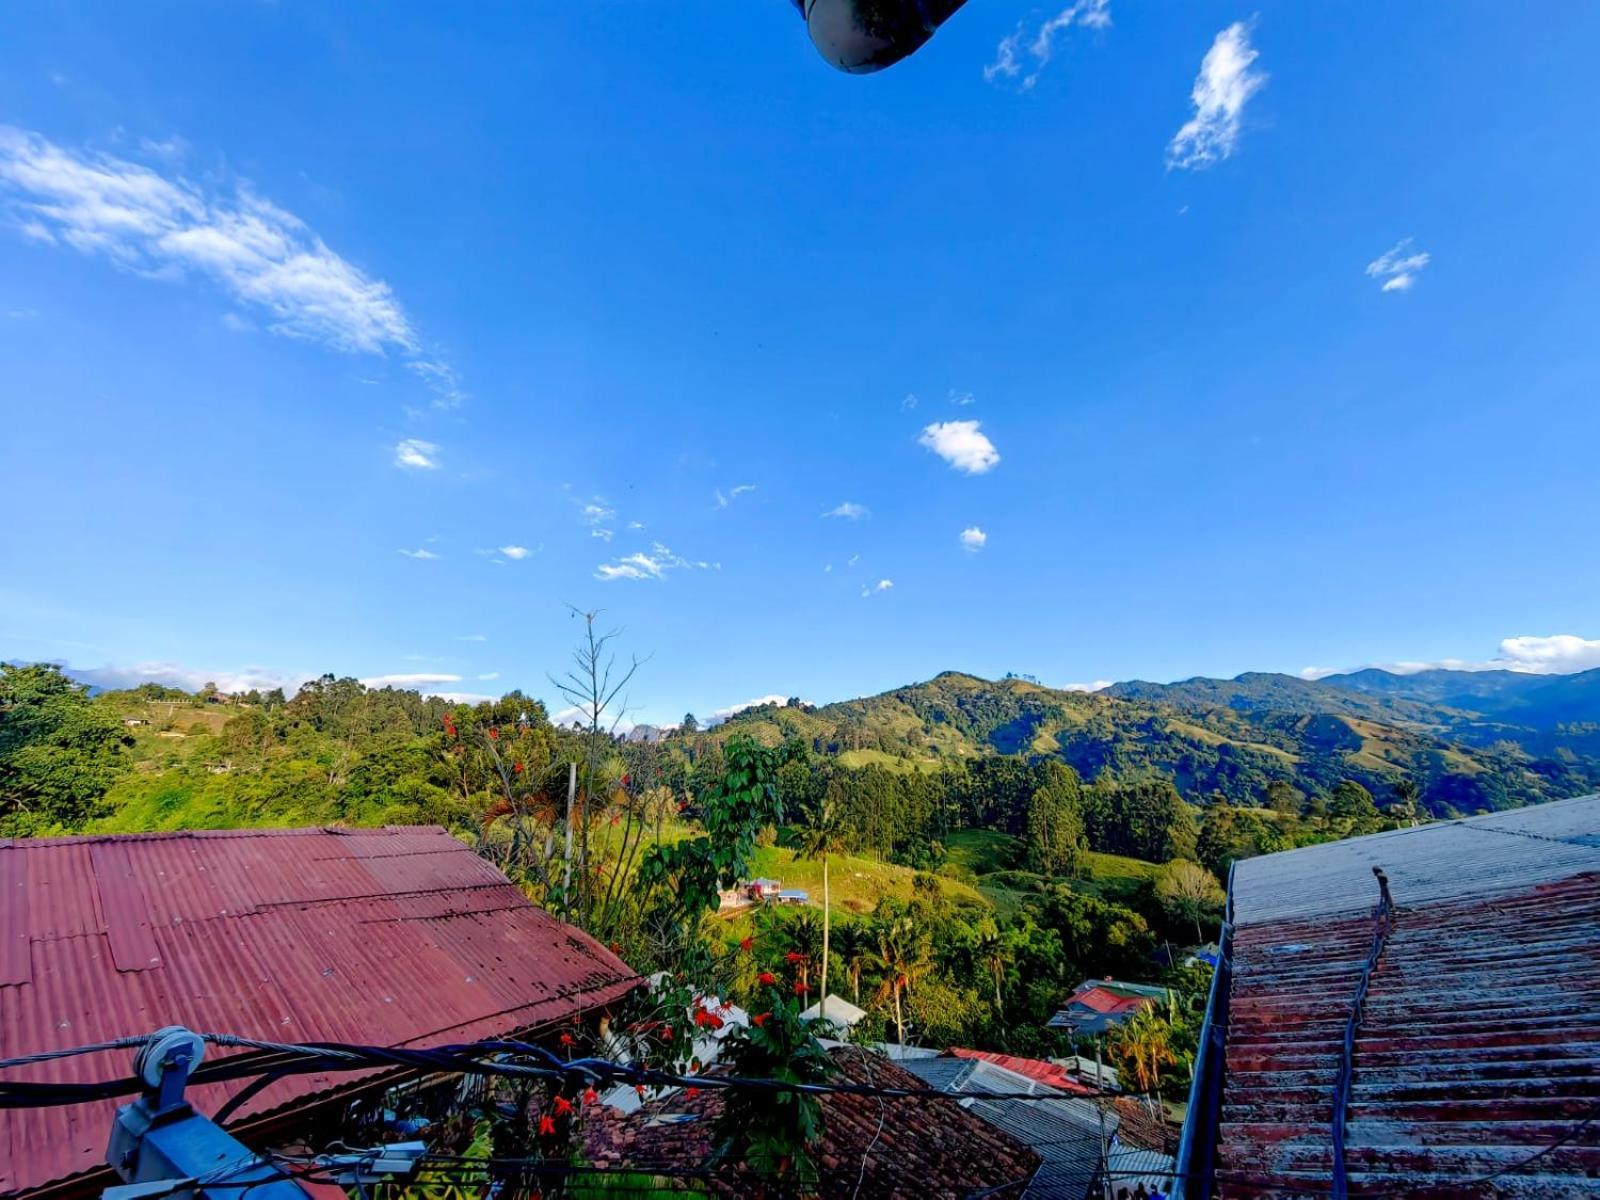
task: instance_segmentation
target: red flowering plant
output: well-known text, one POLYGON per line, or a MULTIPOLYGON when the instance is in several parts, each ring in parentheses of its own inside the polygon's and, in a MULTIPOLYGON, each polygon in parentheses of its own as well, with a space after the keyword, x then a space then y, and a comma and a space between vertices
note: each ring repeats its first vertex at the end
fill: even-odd
MULTIPOLYGON (((811 1151, 823 1132, 823 1111, 817 1095, 759 1089, 728 1089, 715 1129, 717 1157, 747 1164, 756 1176, 779 1179, 783 1192, 811 1193, 818 1183, 817 1167, 811 1151)), ((735 1075, 794 1083, 824 1083, 835 1076, 838 1068, 817 1039, 812 1023, 800 1020, 800 1004, 771 972, 763 972, 749 1023, 732 1029, 722 1042, 722 1059, 735 1075)))

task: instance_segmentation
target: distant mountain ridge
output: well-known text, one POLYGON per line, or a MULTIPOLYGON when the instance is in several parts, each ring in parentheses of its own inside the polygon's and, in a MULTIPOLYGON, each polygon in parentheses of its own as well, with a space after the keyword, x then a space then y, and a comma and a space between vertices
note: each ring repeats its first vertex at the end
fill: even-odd
POLYGON ((1442 814, 1508 807, 1600 790, 1600 670, 1567 676, 1534 676, 1508 672, 1427 671, 1411 676, 1368 670, 1314 680, 1256 671, 1228 680, 1197 678, 1166 684, 1129 680, 1094 694, 1053 689, 1018 675, 995 681, 953 671, 868 698, 815 706, 766 705, 745 710, 702 737, 721 738, 742 730, 772 740, 796 736, 854 766, 877 765, 893 770, 928 769, 978 755, 1003 754, 1061 758, 1087 778, 1163 776, 1196 802, 1216 795, 1232 802, 1257 802, 1268 784, 1281 779, 1309 793, 1326 794, 1342 779, 1355 779, 1383 799, 1402 778, 1417 783, 1427 807, 1442 814))

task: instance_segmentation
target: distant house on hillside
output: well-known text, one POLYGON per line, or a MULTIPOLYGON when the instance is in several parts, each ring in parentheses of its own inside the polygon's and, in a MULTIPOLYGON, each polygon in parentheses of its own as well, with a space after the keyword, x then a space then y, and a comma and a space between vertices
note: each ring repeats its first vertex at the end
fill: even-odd
MULTIPOLYGON (((279 1041, 350 1041, 404 1047, 523 1037, 541 1040, 571 1021, 598 1019, 641 981, 628 966, 592 938, 531 905, 501 872, 437 826, 381 829, 300 829, 0 840, 0 1047, 6 1058, 146 1034, 168 1024, 279 1041)), ((114 1179, 104 1159, 117 1101, 50 1108, 0 1110, 0 1195, 90 1196, 114 1179)), ((225 1124, 253 1150, 335 1126, 352 1104, 416 1075, 397 1069, 349 1075, 290 1075, 247 1097, 225 1124)), ((45 1069, 55 1083, 87 1083, 129 1075, 132 1055, 127 1050, 64 1058, 45 1069)), ((215 1113, 244 1086, 238 1081, 191 1087, 186 1098, 203 1112, 215 1113)), ((208 1062, 243 1052, 212 1047, 208 1062)))
POLYGON ((1106 977, 1100 980, 1089 980, 1079 984, 1063 1007, 1047 1023, 1047 1027, 1078 1036, 1098 1036, 1121 1024, 1142 1009, 1157 1003, 1165 1003, 1168 996, 1166 988, 1122 982, 1106 977))

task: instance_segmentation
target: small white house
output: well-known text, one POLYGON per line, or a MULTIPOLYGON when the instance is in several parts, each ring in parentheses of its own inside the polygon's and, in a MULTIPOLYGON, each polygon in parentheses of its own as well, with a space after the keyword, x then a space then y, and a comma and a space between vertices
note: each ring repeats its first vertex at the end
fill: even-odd
POLYGON ((808 1022, 817 1020, 825 1014, 828 1021, 845 1030, 851 1029, 867 1015, 865 1011, 849 1001, 830 993, 825 999, 799 1013, 799 1020, 808 1022))

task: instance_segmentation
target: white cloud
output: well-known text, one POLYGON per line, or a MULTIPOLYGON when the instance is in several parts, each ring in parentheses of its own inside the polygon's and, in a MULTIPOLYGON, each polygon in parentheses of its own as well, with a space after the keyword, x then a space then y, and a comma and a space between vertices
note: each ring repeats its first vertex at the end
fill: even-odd
POLYGON ((1015 30, 998 43, 995 61, 984 68, 983 77, 990 82, 1000 79, 1020 79, 1019 85, 1024 91, 1032 88, 1053 54, 1055 39, 1074 25, 1087 28, 1104 29, 1111 25, 1110 0, 1075 0, 1038 25, 1030 39, 1027 33, 1028 20, 1020 21, 1015 30))
POLYGON ((716 489, 714 494, 717 509, 726 508, 741 495, 757 490, 757 485, 742 484, 733 487, 725 495, 721 489, 716 489))
MULTIPOLYGON (((1544 636, 1518 636, 1501 639, 1496 656, 1486 660, 1448 658, 1430 661, 1412 660, 1372 663, 1366 666, 1403 675, 1438 669, 1464 671, 1504 670, 1532 674, 1562 675, 1600 668, 1600 639, 1586 639, 1570 633, 1544 636)), ((1334 669, 1322 667, 1305 667, 1300 672, 1301 678, 1314 679, 1363 668, 1334 669)))
POLYGON ((173 164, 180 162, 189 155, 190 145, 182 136, 174 135, 161 141, 149 138, 141 138, 139 144, 140 150, 146 157, 154 158, 166 163, 173 164))
POLYGON ((520 545, 507 545, 499 548, 499 552, 507 558, 514 560, 521 560, 526 558, 531 553, 529 549, 520 545))
POLYGON ((959 541, 962 547, 970 552, 977 552, 985 547, 989 536, 979 527, 974 526, 963 529, 959 535, 959 541))
POLYGON ((454 640, 461 642, 483 643, 489 640, 487 635, 479 634, 457 635, 454 640))
POLYGON ((595 525, 608 521, 615 517, 615 511, 607 506, 599 497, 582 505, 581 510, 582 519, 588 524, 595 525))
POLYGON ((376 688, 391 687, 407 689, 421 689, 440 684, 460 682, 462 677, 457 674, 423 673, 397 673, 364 678, 359 681, 367 688, 376 688))
MULTIPOLYGON (((270 331, 345 351, 379 355, 395 350, 442 396, 459 395, 451 374, 448 388, 439 376, 450 369, 424 355, 418 334, 387 283, 373 278, 329 248, 303 221, 259 195, 245 182, 236 180, 228 190, 109 155, 65 149, 36 134, 0 124, 0 217, 29 239, 108 259, 113 265, 143 276, 166 280, 200 277, 212 282, 235 303, 266 315, 270 331)), ((145 143, 145 151, 173 165, 186 147, 175 138, 165 143, 145 143)))
POLYGON ((1414 284, 1418 275, 1431 262, 1431 256, 1426 252, 1412 250, 1413 238, 1404 238, 1387 252, 1367 265, 1365 271, 1368 277, 1380 281, 1380 290, 1385 293, 1409 290, 1414 284))
POLYGON ((639 552, 622 557, 611 563, 598 565, 594 577, 602 581, 663 579, 669 571, 719 569, 720 565, 702 560, 691 560, 675 553, 660 543, 655 543, 648 553, 639 552))
POLYGON ((1236 22, 1219 33, 1204 58, 1191 92, 1195 113, 1178 131, 1167 148, 1167 166, 1179 168, 1203 168, 1232 155, 1238 143, 1244 107, 1250 98, 1264 86, 1269 77, 1263 72, 1250 70, 1259 54, 1250 44, 1251 23, 1236 22))
POLYGON ((1000 462, 1000 455, 988 437, 981 432, 979 420, 936 422, 925 427, 918 439, 920 444, 936 453, 954 468, 969 474, 981 474, 990 470, 1000 462))
POLYGON ((1091 693, 1100 691, 1111 686, 1114 681, 1106 680, 1096 680, 1088 683, 1079 682, 1064 684, 1059 690, 1074 692, 1091 693))
POLYGON ((919 398, 913 393, 909 393, 902 399, 900 407, 902 411, 907 411, 915 409, 919 403, 919 398))
POLYGON ((847 567, 854 567, 859 562, 860 556, 859 554, 853 554, 847 561, 847 567))
POLYGON ((394 464, 400 468, 428 470, 438 468, 439 464, 438 455, 439 447, 433 443, 420 439, 411 438, 399 441, 394 448, 394 464))
POLYGON ((866 597, 891 590, 895 585, 891 579, 884 578, 879 580, 874 584, 869 586, 863 587, 860 593, 862 597, 866 597))
POLYGON ((306 681, 316 675, 309 671, 298 672, 251 666, 235 669, 201 669, 170 662, 147 662, 133 665, 109 665, 104 667, 84 669, 66 668, 71 677, 98 687, 110 689, 134 688, 146 682, 198 692, 208 681, 225 693, 281 688, 291 695, 306 681))
POLYGON ((783 707, 787 705, 788 697, 778 694, 771 694, 744 701, 739 703, 715 710, 712 715, 715 720, 721 721, 748 709, 773 704, 783 707))
POLYGON ((834 508, 821 514, 825 518, 837 518, 851 520, 858 520, 870 516, 870 509, 864 505, 846 500, 834 508))
POLYGON ((477 680, 482 681, 492 681, 500 678, 500 672, 496 671, 481 673, 476 676, 477 680))
POLYGON ((644 523, 636 520, 628 522, 627 529, 631 531, 637 531, 645 529, 646 527, 644 523))
POLYGON ((401 548, 396 552, 407 557, 419 560, 437 560, 440 555, 424 547, 413 549, 401 548))
POLYGON ((964 407, 973 405, 976 401, 974 395, 970 392, 957 392, 952 389, 948 394, 949 403, 959 407, 964 407))

